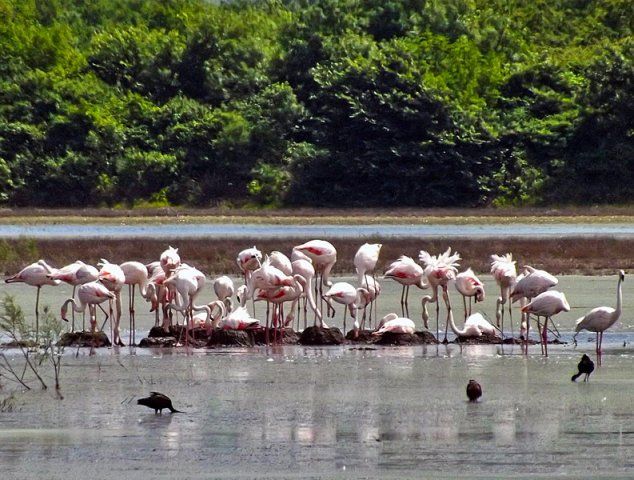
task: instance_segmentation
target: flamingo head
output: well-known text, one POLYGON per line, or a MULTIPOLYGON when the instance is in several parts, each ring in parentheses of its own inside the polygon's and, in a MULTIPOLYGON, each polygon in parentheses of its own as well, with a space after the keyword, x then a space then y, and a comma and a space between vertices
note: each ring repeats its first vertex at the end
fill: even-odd
POLYGON ((481 287, 477 287, 476 289, 475 302, 481 302, 483 301, 485 297, 485 293, 483 288, 481 287))
POLYGON ((619 277, 621 281, 624 281, 625 279, 625 272, 622 270, 620 270, 619 273, 619 277))

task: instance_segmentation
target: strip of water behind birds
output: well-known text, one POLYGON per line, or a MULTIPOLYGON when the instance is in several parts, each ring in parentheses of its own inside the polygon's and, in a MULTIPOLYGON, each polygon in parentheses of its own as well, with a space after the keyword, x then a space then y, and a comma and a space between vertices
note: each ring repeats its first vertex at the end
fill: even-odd
POLYGON ((53 225, 0 225, 0 238, 16 238, 20 237, 39 238, 167 238, 277 238, 294 237, 317 238, 409 238, 413 237, 474 238, 520 237, 527 238, 586 237, 603 237, 630 238, 634 237, 634 224, 502 224, 468 225, 445 224, 403 225, 273 225, 251 224, 180 224, 142 225, 57 224, 53 225))

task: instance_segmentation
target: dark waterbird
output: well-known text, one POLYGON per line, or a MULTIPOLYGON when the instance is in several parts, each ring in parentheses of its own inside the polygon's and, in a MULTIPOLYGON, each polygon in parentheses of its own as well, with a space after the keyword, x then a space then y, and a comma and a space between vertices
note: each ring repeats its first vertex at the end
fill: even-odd
POLYGON ((482 394, 482 390, 481 385, 477 381, 473 380, 469 380, 466 390, 466 392, 470 402, 476 402, 480 398, 482 394))
POLYGON ((169 409, 173 413, 184 413, 184 412, 174 409, 170 398, 163 394, 158 392, 149 392, 152 394, 148 397, 138 399, 137 404, 146 406, 155 410, 155 414, 162 413, 162 409, 169 409))
POLYGON ((585 374, 584 382, 587 382, 591 373, 592 373, 595 367, 593 362, 588 355, 584 354, 578 364, 578 368, 579 372, 571 377, 571 379, 574 383, 582 374, 585 374))

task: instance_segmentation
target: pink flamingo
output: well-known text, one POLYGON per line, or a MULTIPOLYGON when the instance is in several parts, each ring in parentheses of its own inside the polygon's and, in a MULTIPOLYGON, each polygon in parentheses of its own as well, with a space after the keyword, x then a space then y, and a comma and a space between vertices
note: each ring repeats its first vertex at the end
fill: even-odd
POLYGON ((570 306, 564 294, 561 292, 552 290, 541 293, 534 298, 520 310, 528 315, 532 313, 538 317, 544 316, 545 320, 541 335, 542 353, 548 357, 547 344, 547 330, 548 320, 554 315, 562 311, 566 312, 570 311, 570 306))
POLYGON ((218 300, 210 303, 208 305, 212 312, 212 329, 219 328, 226 330, 248 330, 260 328, 259 320, 253 318, 245 307, 240 306, 232 310, 228 311, 226 305, 223 301, 218 300), (213 311, 217 306, 219 313, 214 315, 213 311))
POLYGON ((625 278, 625 271, 619 270, 619 279, 617 285, 617 293, 616 308, 604 306, 594 308, 584 316, 577 320, 575 326, 575 332, 573 339, 576 346, 576 337, 579 332, 584 329, 592 332, 596 332, 596 351, 599 361, 600 360, 603 332, 616 323, 620 318, 622 311, 622 283, 625 278))
POLYGON ((179 311, 185 316, 185 341, 188 342, 189 329, 193 328, 193 311, 205 310, 207 314, 207 322, 210 317, 211 311, 207 305, 196 305, 195 300, 204 287, 205 281, 205 275, 197 269, 188 265, 184 264, 173 270, 173 275, 165 280, 164 284, 172 293, 175 303, 168 303, 167 308, 179 311))
MULTIPOLYGON (((501 256, 496 254, 491 255, 491 273, 496 281, 500 288, 500 295, 497 300, 496 305, 496 324, 503 332, 504 328, 503 324, 504 318, 504 306, 507 302, 510 296, 511 291, 517 280, 516 262, 512 258, 512 254, 510 253, 501 256)), ((511 336, 513 336, 512 311, 511 302, 509 302, 509 319, 511 323, 511 336)))
POLYGON ((419 265, 410 257, 402 255, 399 259, 391 263, 384 275, 384 278, 392 279, 402 285, 402 292, 400 302, 403 315, 409 316, 408 305, 409 286, 415 286, 421 289, 429 288, 429 285, 425 281, 424 269, 419 265))
MULTIPOLYGON (((510 297, 513 304, 519 300, 521 306, 525 306, 533 298, 553 287, 557 285, 558 279, 544 270, 536 269, 530 266, 525 266, 521 275, 516 278, 516 282, 512 288, 510 297)), ((520 331, 525 340, 525 348, 528 340, 530 325, 528 315, 523 314, 521 322, 522 324, 520 331)))
MULTIPOLYGON (((363 329, 365 325, 366 315, 366 310, 369 304, 370 308, 370 321, 371 323, 372 304, 376 305, 376 298, 380 295, 381 291, 381 286, 379 282, 375 279, 369 275, 364 275, 363 280, 360 286, 368 291, 367 295, 362 296, 362 301, 358 308, 363 308, 363 314, 362 318, 361 327, 363 329)), ((375 316, 376 318, 376 311, 375 316)))
MULTIPOLYGON (((373 244, 365 243, 357 251, 354 258, 354 263, 358 279, 359 286, 367 288, 364 284, 364 280, 367 284, 366 274, 371 274, 372 281, 376 282, 375 276, 374 272, 378 261, 382 244, 378 243, 373 244)), ((377 316, 376 313, 377 306, 376 302, 373 300, 375 311, 375 317, 377 316)), ((372 318, 372 308, 370 308, 370 323, 372 318)))
POLYGON ((303 258, 297 257, 291 263, 293 275, 300 275, 306 280, 306 287, 302 295, 304 298, 304 305, 303 309, 304 313, 304 330, 306 327, 307 304, 309 304, 315 315, 314 324, 316 327, 318 319, 320 328, 329 328, 323 320, 322 313, 317 308, 313 293, 312 282, 315 275, 315 270, 310 259, 307 257, 303 258))
MULTIPOLYGON (((98 279, 98 271, 95 267, 88 265, 81 261, 78 260, 57 270, 48 275, 48 278, 60 280, 73 286, 71 298, 75 298, 76 286, 95 281, 98 279)), ((75 311, 72 309, 72 318, 71 331, 75 332, 75 311)), ((81 329, 85 330, 85 323, 81 329)))
POLYGON ((119 265, 124 274, 125 282, 128 286, 129 298, 130 327, 129 336, 129 345, 135 345, 136 343, 135 333, 136 327, 135 310, 134 306, 135 300, 135 287, 138 285, 141 296, 147 299, 149 280, 149 273, 147 268, 143 263, 135 261, 128 261, 119 265))
POLYGON ((427 302, 436 303, 436 314, 437 338, 439 335, 439 330, 438 319, 439 315, 438 292, 438 288, 441 287, 443 291, 443 297, 448 312, 445 329, 445 337, 442 343, 447 343, 447 333, 449 320, 450 304, 448 292, 448 282, 456 278, 458 263, 460 256, 457 252, 451 253, 450 246, 444 253, 437 256, 431 256, 428 252, 421 250, 419 254, 419 261, 425 265, 424 271, 427 281, 432 288, 432 296, 428 295, 422 298, 424 328, 428 328, 428 321, 427 302))
POLYGON ((357 336, 360 326, 356 316, 360 305, 367 301, 368 290, 362 287, 356 288, 348 282, 337 282, 331 286, 329 290, 323 296, 325 300, 329 305, 334 313, 334 307, 331 303, 331 299, 340 304, 345 305, 343 321, 343 330, 345 336, 346 328, 346 318, 347 310, 349 310, 351 315, 354 320, 354 328, 355 336, 357 336))
POLYGON ((167 278, 169 278, 174 269, 175 269, 181 265, 181 259, 178 253, 178 248, 174 248, 170 246, 160 255, 160 266, 164 271, 167 278))
MULTIPOLYGON (((337 252, 334 246, 329 242, 322 240, 312 240, 300 245, 294 247, 293 250, 301 253, 311 259, 316 272, 317 277, 322 276, 320 281, 318 277, 315 286, 315 296, 319 298, 323 298, 323 285, 330 287, 332 283, 329 278, 332 269, 337 259, 337 252)), ((332 306, 328 303, 329 311, 332 306)))
MULTIPOLYGON (((97 265, 101 265, 98 277, 107 289, 114 293, 115 307, 114 322, 111 322, 112 332, 112 341, 113 345, 124 346, 120 336, 121 302, 121 291, 125 282, 125 274, 119 265, 111 263, 107 260, 101 258, 101 262, 97 265)), ((110 311, 112 315, 112 305, 110 311)))
POLYGON ((213 288, 218 300, 224 302, 228 310, 232 310, 232 303, 231 298, 234 294, 234 284, 232 280, 227 276, 222 276, 215 279, 213 283, 213 288))
POLYGON ((469 267, 467 270, 458 274, 455 279, 455 284, 456 290, 463 296, 464 313, 465 319, 472 314, 472 306, 471 302, 472 298, 475 298, 475 302, 482 302, 485 297, 484 285, 469 267), (469 303, 468 310, 466 300, 467 296, 469 299, 469 303))
POLYGON ((288 275, 292 275, 292 265, 291 261, 284 253, 277 251, 272 251, 269 256, 271 265, 277 268, 285 274, 288 275))
POLYGON ((382 318, 373 334, 374 335, 381 335, 387 332, 409 334, 413 334, 415 331, 415 324, 410 318, 398 317, 396 313, 390 313, 382 318))
MULTIPOLYGON (((88 305, 90 315, 91 331, 94 335, 97 327, 96 312, 96 306, 105 301, 115 299, 115 294, 109 290, 106 286, 100 283, 94 281, 79 285, 77 289, 77 300, 73 297, 67 299, 61 307, 61 319, 68 321, 66 317, 68 305, 72 303, 72 310, 75 312, 83 313, 88 305)), ((106 322, 109 316, 106 313, 106 322)))
POLYGON ((47 285, 57 286, 61 283, 60 280, 48 277, 55 272, 55 269, 48 265, 43 259, 29 265, 16 274, 7 278, 4 282, 9 283, 25 283, 31 286, 37 287, 35 311, 36 324, 35 329, 37 343, 39 339, 39 302, 40 290, 42 286, 47 285))

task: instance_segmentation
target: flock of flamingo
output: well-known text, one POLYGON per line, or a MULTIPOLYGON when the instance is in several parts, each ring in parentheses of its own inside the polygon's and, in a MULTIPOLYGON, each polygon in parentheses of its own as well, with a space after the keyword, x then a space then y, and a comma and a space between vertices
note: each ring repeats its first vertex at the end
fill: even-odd
MULTIPOLYGON (((236 289, 230 277, 221 275, 212 282, 218 299, 203 305, 196 304, 207 277, 198 269, 181 261, 178 250, 170 246, 157 260, 147 265, 137 261, 114 264, 102 258, 98 269, 79 260, 56 270, 41 259, 6 279, 7 283, 21 282, 37 287, 35 314, 36 340, 39 328, 39 298, 41 286, 65 282, 73 286, 73 296, 65 300, 61 308, 61 318, 67 321, 68 307, 72 305, 72 331, 76 330, 74 313, 89 311, 91 332, 97 331, 97 307, 105 313, 104 323, 111 317, 112 344, 123 345, 120 333, 121 293, 126 284, 129 290, 130 344, 135 344, 135 291, 137 286, 141 296, 149 302, 159 324, 159 310, 163 312, 162 327, 168 331, 175 311, 183 315, 186 333, 193 328, 236 330, 264 328, 247 310, 247 301, 266 301, 266 328, 281 329, 292 325, 303 301, 304 325, 308 306, 314 313, 314 326, 327 330, 322 308, 325 301, 327 317, 335 316, 334 302, 344 306, 343 325, 345 334, 347 313, 351 315, 355 337, 364 329, 366 320, 372 325, 373 306, 375 321, 374 336, 388 332, 413 334, 416 325, 409 317, 409 290, 412 285, 432 293, 422 297, 422 318, 425 329, 429 328, 428 303, 436 305, 436 339, 440 338, 439 325, 440 293, 446 308, 444 342, 449 328, 460 338, 493 335, 504 330, 505 307, 507 303, 512 336, 512 303, 520 302, 520 339, 528 340, 530 314, 535 316, 543 355, 547 355, 549 321, 555 314, 571 310, 564 293, 555 290, 559 280, 545 271, 526 266, 518 273, 512 254, 491 256, 491 272, 501 291, 496 304, 496 325, 492 325, 479 313, 471 313, 471 303, 484 300, 484 285, 470 268, 458 273, 460 255, 449 248, 437 256, 421 250, 417 262, 404 254, 389 265, 383 277, 402 284, 400 316, 392 312, 376 322, 376 302, 381 290, 375 271, 382 245, 365 243, 358 250, 354 258, 358 285, 345 282, 331 282, 330 275, 337 258, 337 251, 331 243, 323 240, 311 240, 293 248, 290 258, 278 250, 265 255, 254 246, 239 252, 236 260, 245 283, 236 289), (463 296, 465 319, 462 328, 458 328, 453 317, 449 294, 450 283, 463 296), (110 301, 110 313, 106 312, 100 304, 110 301), (284 316, 284 304, 290 304, 288 314, 284 316)), ((576 321, 574 340, 581 329, 596 332, 596 353, 600 354, 604 331, 614 325, 621 315, 623 270, 618 279, 616 308, 598 306, 576 321)))

